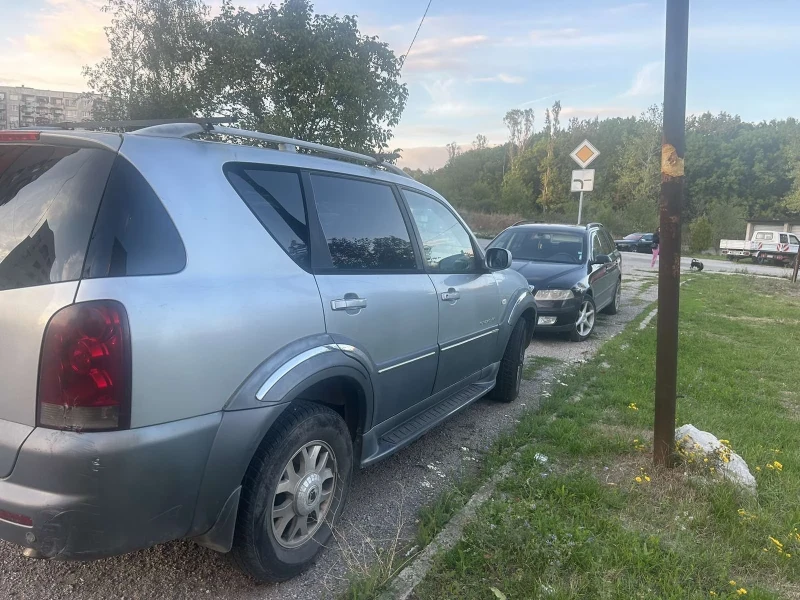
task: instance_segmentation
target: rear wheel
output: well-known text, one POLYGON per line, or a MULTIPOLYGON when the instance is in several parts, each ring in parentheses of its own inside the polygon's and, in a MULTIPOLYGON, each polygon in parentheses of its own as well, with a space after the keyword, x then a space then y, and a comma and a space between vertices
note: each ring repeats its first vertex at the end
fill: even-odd
POLYGON ((618 280, 614 294, 614 298, 611 304, 610 304, 603 309, 603 313, 610 315, 615 315, 618 313, 621 303, 621 280, 622 279, 618 280))
POLYGON ((281 581, 296 576, 311 565, 332 535, 331 526, 339 516, 346 500, 352 473, 353 455, 350 433, 345 423, 337 413, 322 405, 301 401, 288 406, 253 457, 244 480, 232 552, 232 557, 239 567, 258 581, 281 581))
POLYGON ((493 398, 498 401, 508 403, 513 401, 518 397, 522 378, 527 336, 527 322, 524 318, 520 318, 514 328, 506 348, 500 367, 495 388, 493 392, 493 398))
POLYGON ((587 295, 583 297, 575 325, 570 335, 570 339, 575 342, 585 341, 591 334, 595 326, 596 314, 596 304, 591 296, 587 295))

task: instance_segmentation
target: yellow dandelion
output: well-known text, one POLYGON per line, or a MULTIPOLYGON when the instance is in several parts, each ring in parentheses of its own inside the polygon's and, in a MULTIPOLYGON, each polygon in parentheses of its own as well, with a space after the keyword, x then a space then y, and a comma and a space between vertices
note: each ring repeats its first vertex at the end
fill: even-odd
POLYGON ((729 583, 731 586, 735 586, 736 585, 736 581, 732 580, 730 580, 729 583))
POLYGON ((736 590, 736 593, 741 596, 747 594, 747 590, 744 588, 740 588, 736 590))
POLYGON ((758 473, 759 472, 761 471, 761 467, 760 466, 756 466, 755 469, 758 473))
POLYGON ((782 471, 783 466, 780 462, 776 461, 774 461, 773 464, 774 468, 780 471, 782 471))
POLYGON ((778 540, 771 536, 769 536, 770 541, 778 548, 781 549, 783 548, 783 544, 778 540))
POLYGON ((709 590, 709 595, 716 598, 717 594, 715 591, 711 590, 710 592, 709 590))
POLYGON ((645 481, 650 482, 651 480, 651 478, 647 475, 644 476, 645 481))
POLYGON ((639 410, 635 403, 630 403, 628 406, 628 408, 634 410, 634 411, 638 411, 639 410))
POLYGON ((708 459, 707 457, 703 459, 704 461, 704 463, 708 463, 708 459))
POLYGON ((639 442, 639 440, 637 439, 635 439, 634 438, 633 443, 635 443, 635 444, 639 442))
POLYGON ((642 482, 642 478, 638 476, 635 479, 635 480, 637 483, 641 483, 642 482))

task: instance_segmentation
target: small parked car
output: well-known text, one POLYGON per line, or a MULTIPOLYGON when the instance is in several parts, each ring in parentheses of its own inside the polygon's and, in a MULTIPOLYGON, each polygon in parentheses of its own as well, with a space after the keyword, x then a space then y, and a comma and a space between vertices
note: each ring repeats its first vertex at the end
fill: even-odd
POLYGON ((597 311, 613 315, 620 309, 622 277, 622 258, 606 229, 599 222, 583 226, 537 224, 522 224, 513 226, 503 231, 489 244, 488 248, 504 248, 510 251, 513 258, 512 267, 524 276, 530 285, 538 306, 537 328, 542 331, 567 331, 573 341, 585 341, 595 329, 597 311))
POLYGON ((653 233, 632 233, 620 240, 615 240, 615 245, 618 250, 622 251, 642 253, 652 253, 653 243, 653 233))
POLYGON ((231 552, 238 565, 257 580, 284 580, 305 570, 326 545, 346 502, 354 468, 368 466, 401 449, 456 412, 488 394, 505 403, 518 397, 524 356, 538 317, 526 278, 512 269, 510 252, 499 247, 484 251, 456 211, 437 193, 375 157, 262 133, 204 123, 164 123, 124 134, 75 130, 0 131, 0 538, 20 546, 25 556, 44 559, 88 560, 130 552, 170 540, 189 539, 220 552, 231 552), (273 148, 221 143, 230 137, 257 140, 273 148))

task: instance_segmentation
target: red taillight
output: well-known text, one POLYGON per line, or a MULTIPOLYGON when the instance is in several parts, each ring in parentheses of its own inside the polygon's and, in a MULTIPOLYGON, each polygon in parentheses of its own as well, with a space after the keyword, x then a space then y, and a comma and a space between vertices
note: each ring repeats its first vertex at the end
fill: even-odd
POLYGON ((105 430, 126 429, 130 426, 131 366, 129 328, 126 311, 120 303, 113 301, 93 301, 68 306, 56 313, 50 321, 45 331, 40 368, 38 398, 38 425, 61 430, 105 430))
POLYGON ((9 512, 4 510, 0 510, 0 519, 8 522, 30 527, 33 525, 33 520, 27 516, 9 512))
POLYGON ((40 132, 26 131, 0 131, 0 142, 38 141, 40 138, 40 132))

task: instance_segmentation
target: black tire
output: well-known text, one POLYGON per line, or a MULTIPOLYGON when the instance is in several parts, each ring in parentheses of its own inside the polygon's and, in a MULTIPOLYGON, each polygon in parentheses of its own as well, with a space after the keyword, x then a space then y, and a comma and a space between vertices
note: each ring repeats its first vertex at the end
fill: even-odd
MULTIPOLYGON (((301 573, 311 565, 332 535, 331 524, 336 522, 346 502, 353 468, 353 453, 351 436, 346 424, 336 412, 322 405, 304 401, 296 401, 290 405, 278 419, 256 452, 245 475, 231 555, 236 565, 259 582, 273 582, 287 580, 301 573), (332 497, 322 523, 311 537, 300 546, 289 548, 278 542, 273 529, 272 512, 277 495, 277 488, 286 467, 308 443, 320 441, 329 447, 334 457, 335 473, 332 497)), ((322 498, 322 487, 318 492, 322 498)))
MULTIPOLYGON (((596 319, 593 318, 591 326, 589 330, 583 334, 578 331, 577 322, 570 333, 570 339, 574 342, 581 342, 586 340, 594 330, 596 323, 596 319)), ((590 305, 593 317, 596 316, 596 305, 591 295, 585 295, 581 302, 581 308, 585 302, 590 305)))
POLYGON ((614 293, 614 298, 610 304, 604 308, 602 312, 609 315, 616 315, 619 311, 620 306, 621 302, 621 279, 617 282, 614 293))
POLYGON ((520 318, 514 327, 501 362, 495 386, 492 395, 493 399, 505 403, 510 403, 518 397, 521 383, 525 352, 528 340, 527 331, 528 324, 524 318, 520 318))

